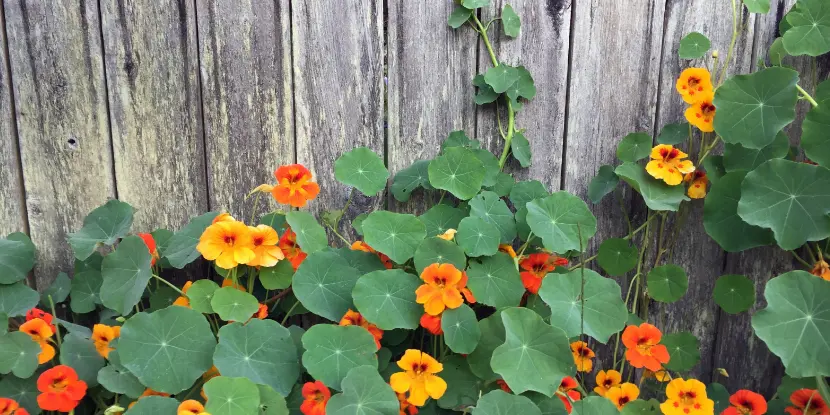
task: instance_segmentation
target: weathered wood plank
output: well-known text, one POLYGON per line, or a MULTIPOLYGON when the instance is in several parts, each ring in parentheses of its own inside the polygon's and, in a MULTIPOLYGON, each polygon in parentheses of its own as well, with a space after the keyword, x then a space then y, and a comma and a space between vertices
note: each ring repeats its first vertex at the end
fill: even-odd
POLYGON ((204 146, 199 84, 195 14, 193 2, 181 0, 172 2, 118 0, 102 2, 102 21, 118 198, 137 207, 134 230, 147 231, 160 227, 179 228, 191 217, 207 210, 204 146))
POLYGON ((39 253, 36 274, 39 286, 46 287, 58 272, 72 269, 72 255, 66 242, 66 234, 79 229, 86 214, 115 195, 110 141, 107 118, 106 93, 101 52, 98 10, 96 2, 66 0, 47 2, 32 0, 5 1, 6 28, 8 35, 11 70, 30 233, 39 253))
MULTIPOLYGON (((445 1, 440 4, 402 0, 389 1, 387 38, 388 70, 388 167, 393 175, 418 160, 430 159, 438 154, 441 142, 454 130, 465 130, 469 136, 475 133, 475 112, 473 79, 476 69, 477 35, 469 26, 454 30, 446 24, 448 16, 456 6, 453 2, 445 1)), ((421 213, 431 206, 430 199, 417 194, 406 204, 397 203, 389 193, 390 208, 409 213, 421 213)))
MULTIPOLYGON (((0 40, 2 47, 2 67, 0 67, 0 138, 0 191, 0 238, 12 232, 28 231, 25 207, 25 200, 22 171, 19 156, 17 133, 12 103, 12 90, 9 69, 9 58, 5 31, 1 31, 0 40)), ((4 11, 0 7, 0 21, 5 25, 4 11)))
MULTIPOLYGON (((512 172, 516 180, 535 179, 541 181, 549 190, 560 190, 561 174, 564 145, 569 49, 569 41, 571 30, 572 1, 517 1, 495 0, 489 9, 483 10, 481 19, 485 23, 500 15, 504 6, 510 4, 520 17, 522 26, 520 36, 514 39, 505 36, 500 21, 494 22, 489 30, 495 51, 500 60, 511 65, 523 65, 532 73, 537 89, 537 96, 518 113, 516 120, 517 129, 526 129, 525 135, 531 143, 532 165, 526 169, 521 168, 515 160, 508 164, 507 172, 512 172)), ((480 108, 478 115, 478 137, 500 156, 504 143, 498 132, 498 124, 495 117, 495 104, 480 108)), ((481 43, 479 54, 479 72, 484 73, 492 64, 485 47, 481 43)))
MULTIPOLYGON (((200 56, 210 203, 211 209, 225 209, 246 220, 252 216, 256 197, 245 199, 246 194, 258 184, 276 182, 273 173, 279 165, 295 162, 289 0, 251 0, 231 2, 219 0, 197 0, 197 16, 200 44, 200 56)), ((271 196, 264 196, 259 202, 258 214, 274 209, 271 196)))
MULTIPOLYGON (((328 1, 311 0, 292 3, 292 28, 295 96, 297 160, 311 170, 321 189, 318 199, 309 205, 315 214, 327 209, 339 209, 344 206, 351 190, 336 182, 334 175, 334 161, 345 152, 360 146, 367 146, 384 158, 384 144, 383 0, 363 0, 347 2, 333 9, 328 1)), ((357 195, 350 209, 351 216, 383 206, 384 196, 369 198, 357 195)), ((343 221, 340 230, 351 235, 353 230, 343 221)))

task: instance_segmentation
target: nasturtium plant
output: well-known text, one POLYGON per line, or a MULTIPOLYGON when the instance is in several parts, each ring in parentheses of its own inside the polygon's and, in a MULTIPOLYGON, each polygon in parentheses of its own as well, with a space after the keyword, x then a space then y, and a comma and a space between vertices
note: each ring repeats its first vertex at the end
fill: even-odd
POLYGON ((596 233, 597 223, 596 219, 590 211, 584 201, 569 193, 560 190, 542 199, 538 199, 528 203, 527 222, 532 232, 542 238, 545 248, 553 252, 562 253, 573 250, 583 251, 587 246, 588 240, 596 233))
POLYGON ((374 211, 364 221, 362 226, 366 243, 375 249, 384 254, 394 261, 401 263, 406 261, 413 257, 418 247, 426 236, 426 229, 423 223, 413 215, 379 211, 374 211))
POLYGON ((402 329, 415 329, 423 312, 423 306, 417 303, 415 291, 422 283, 416 276, 401 270, 394 269, 374 271, 366 274, 358 279, 352 293, 357 310, 376 325, 383 330, 402 329))
POLYGON ((674 265, 665 265, 656 267, 649 272, 647 276, 647 282, 649 289, 649 296, 658 301, 666 303, 671 303, 676 301, 683 297, 688 288, 689 282, 686 273, 681 267, 674 265))
POLYGON ((472 150, 461 147, 452 147, 445 150, 442 155, 434 159, 430 164, 428 168, 429 181, 432 186, 438 189, 447 191, 458 198, 464 200, 470 199, 476 195, 483 185, 486 174, 484 165, 472 150))
POLYGON ((652 146, 652 137, 645 133, 632 133, 623 138, 618 145, 617 150, 617 158, 624 162, 635 162, 649 156, 652 146))
POLYGON ((293 290, 298 299, 309 311, 333 321, 338 321, 352 306, 351 292, 360 276, 357 270, 351 267, 343 257, 332 251, 322 251, 309 255, 308 257, 294 276, 293 290))
POLYGON ((729 274, 719 277, 715 285, 713 293, 713 297, 716 303, 726 312, 732 314, 737 314, 749 310, 755 303, 755 285, 750 279, 742 275, 729 274))
POLYGON ((76 259, 83 260, 87 258, 101 245, 112 245, 120 238, 127 234, 132 224, 134 210, 129 204, 116 200, 111 200, 92 211, 84 220, 84 227, 77 232, 69 235, 68 241, 74 252, 76 259))
POLYGON ((376 153, 369 149, 364 147, 360 147, 346 153, 341 156, 335 163, 334 169, 337 180, 344 184, 354 186, 362 193, 367 196, 372 196, 380 192, 385 188, 389 173, 385 166, 383 161, 376 153))
POLYGON ((27 235, 18 232, 10 234, 4 239, 0 239, 0 284, 11 284, 25 279, 28 273, 34 267, 35 253, 35 247, 27 235))
POLYGON ((377 367, 377 359, 375 354, 377 350, 374 339, 368 331, 360 327, 352 326, 343 327, 334 325, 318 324, 309 329, 302 337, 302 342, 305 349, 302 358, 303 364, 310 375, 336 390, 343 390, 341 384, 351 370, 357 367, 366 366, 377 367))
POLYGON ((710 48, 711 44, 710 40, 704 35, 698 32, 691 32, 682 39, 679 46, 678 54, 681 59, 698 59, 704 57, 710 48))
POLYGON ((614 166, 608 165, 604 165, 599 168, 596 176, 591 181, 588 188, 588 197, 594 204, 598 203, 607 195, 616 189, 620 180, 615 171, 614 166))

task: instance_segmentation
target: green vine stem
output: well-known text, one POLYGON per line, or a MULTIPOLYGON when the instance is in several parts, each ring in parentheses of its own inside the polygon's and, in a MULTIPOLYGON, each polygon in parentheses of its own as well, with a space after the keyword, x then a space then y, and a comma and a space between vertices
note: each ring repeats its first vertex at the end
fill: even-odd
MULTIPOLYGON (((55 304, 51 295, 48 295, 48 298, 52 314, 53 317, 57 317, 56 311, 55 304)), ((61 347, 61 343, 62 341, 59 329, 58 330, 56 325, 56 327, 55 334, 58 347, 59 348, 61 347)))
MULTIPOLYGON (((173 284, 155 274, 152 274, 152 277, 165 284, 176 291, 177 292, 182 296, 186 296, 186 294, 180 289, 173 284)), ((236 281, 233 282, 236 283, 236 281)))
POLYGON ((809 102, 814 108, 819 106, 819 105, 815 100, 807 91, 803 89, 800 85, 796 84, 796 87, 798 91, 802 96, 803 98, 809 102))

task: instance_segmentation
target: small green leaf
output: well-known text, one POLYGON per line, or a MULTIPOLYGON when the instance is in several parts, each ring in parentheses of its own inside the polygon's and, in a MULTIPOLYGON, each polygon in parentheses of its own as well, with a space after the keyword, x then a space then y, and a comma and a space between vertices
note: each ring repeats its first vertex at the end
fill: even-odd
POLYGON ((490 151, 483 149, 474 149, 472 152, 484 166, 485 172, 484 178, 482 182, 482 186, 490 186, 494 185, 501 170, 498 159, 490 151))
POLYGON ((512 175, 504 172, 499 172, 496 178, 496 184, 492 186, 485 188, 495 193, 500 197, 507 197, 511 191, 515 183, 515 180, 512 175))
POLYGON ((528 397, 509 394, 501 390, 494 390, 481 397, 472 411, 472 415, 515 415, 519 414, 526 415, 543 415, 540 410, 528 397))
POLYGON ((523 168, 531 167, 532 160, 530 144, 526 137, 521 133, 516 132, 514 135, 511 145, 511 150, 513 155, 523 168))
POLYGON ((82 229, 77 232, 68 234, 68 241, 77 259, 83 260, 89 257, 96 249, 99 244, 112 245, 120 238, 126 235, 132 225, 134 209, 129 204, 116 200, 109 200, 103 205, 95 209, 85 217, 82 229))
POLYGON ((303 251, 310 254, 324 249, 328 247, 328 238, 324 229, 310 213, 301 211, 291 211, 286 214, 286 219, 293 232, 296 234, 298 244, 303 251))
POLYGON ((524 66, 517 67, 519 76, 518 80, 512 85, 508 89, 506 92, 514 105, 514 111, 521 111, 521 104, 516 106, 519 98, 522 97, 528 100, 532 100, 536 96, 537 90, 535 84, 535 82, 530 73, 524 66))
MULTIPOLYGON (((692 32, 685 36, 680 42, 678 54, 681 59, 698 59, 704 57, 710 48, 711 44, 710 40, 704 35, 698 32, 692 32)), ((763 1, 761 0, 748 0, 751 1, 763 1)))
POLYGON ((716 282, 714 289, 713 296, 716 303, 726 312, 730 314, 737 314, 749 310, 755 303, 755 287, 753 282, 748 278, 742 275, 737 275, 731 274, 720 277, 716 282))
MULTIPOLYGON (((715 413, 722 413, 727 407, 731 406, 729 400, 730 395, 726 387, 719 383, 712 383, 706 386, 707 397, 713 400, 715 404, 715 413)), ((778 413, 783 414, 784 410, 778 413)), ((770 412, 771 414, 776 412, 770 412)))
POLYGON ((53 303, 56 304, 64 302, 68 297, 71 290, 71 281, 66 273, 60 272, 56 278, 48 288, 41 294, 40 303, 45 306, 50 306, 50 296, 53 303))
POLYGON ((356 270, 362 275, 370 272, 387 269, 376 253, 371 253, 358 250, 354 250, 344 247, 345 248, 331 249, 345 259, 349 265, 356 270))
POLYGON ((352 300, 351 293, 360 275, 341 255, 333 251, 320 251, 309 255, 303 262, 294 276, 293 290, 298 300, 310 311, 318 315, 333 321, 339 321, 342 317, 352 306, 352 300))
POLYGON ((26 285, 22 280, 13 284, 4 285, 0 283, 0 313, 4 314, 8 317, 14 317, 23 316, 31 309, 38 305, 39 298, 39 293, 26 285))
POLYGON ((430 237, 443 234, 450 229, 457 229, 460 223, 467 215, 463 210, 443 204, 439 204, 432 207, 417 218, 425 225, 426 231, 426 236, 430 237))
POLYGON ((500 94, 493 91, 492 87, 486 83, 484 75, 477 75, 473 80, 473 85, 477 87, 478 91, 473 101, 478 105, 483 105, 491 103, 497 100, 500 94))
POLYGON ((505 35, 514 38, 519 36, 521 27, 520 17, 516 13, 510 4, 504 6, 502 13, 502 22, 505 35))
POLYGON ((171 305, 180 297, 180 293, 169 286, 163 285, 153 291, 149 298, 150 305, 151 306, 144 311, 150 312, 165 308, 171 305))
POLYGON ((783 38, 777 37, 773 42, 770 47, 768 54, 771 65, 776 66, 784 66, 783 63, 784 59, 788 56, 786 49, 784 47, 783 38))
POLYGON ((456 239, 459 246, 463 248, 467 255, 472 257, 493 255, 498 251, 498 247, 501 236, 499 230, 492 224, 478 217, 471 216, 463 219, 459 224, 456 239))
POLYGON ((123 394, 135 400, 142 395, 146 387, 140 383, 138 379, 127 370, 119 369, 112 365, 109 365, 100 369, 97 375, 97 381, 107 390, 115 394, 123 394))
POLYGON ((641 194, 647 206, 652 210, 665 211, 678 211, 681 202, 690 200, 685 194, 685 190, 684 186, 668 186, 664 181, 653 178, 646 171, 643 166, 633 163, 624 163, 616 168, 615 173, 641 194))
POLYGON ((665 144, 674 145, 679 144, 689 138, 690 134, 690 126, 688 122, 681 122, 679 123, 668 124, 664 126, 657 138, 657 142, 660 144, 665 144))
POLYGON ((26 234, 18 232, 9 234, 5 239, 0 239, 0 284, 11 284, 25 279, 27 275, 32 269, 35 263, 36 250, 34 245, 26 234))
POLYGON ((638 262, 638 249, 630 244, 627 240, 619 238, 610 238, 602 242, 599 249, 597 259, 599 264, 609 275, 616 276, 621 276, 635 268, 638 262))
POLYGON ((416 252, 414 256, 414 262, 417 273, 421 274, 422 270, 432 264, 440 264, 449 263, 455 266, 457 269, 462 270, 466 268, 467 259, 462 248, 455 243, 436 237, 431 237, 423 240, 416 252))
POLYGON ((128 409, 125 415, 155 415, 169 413, 175 413, 180 403, 179 401, 173 398, 158 396, 147 396, 138 399, 133 407, 128 409))
POLYGON ((614 167, 610 165, 604 165, 599 168, 597 175, 591 180, 588 189, 588 197, 594 204, 598 204, 602 199, 616 188, 619 182, 619 178, 614 171, 614 167))
POLYGON ((737 171, 725 175, 716 182, 712 183, 710 190, 704 201, 704 212, 703 223, 705 231, 727 252, 737 252, 759 246, 770 245, 773 241, 773 235, 770 230, 748 224, 738 216, 738 207, 742 183, 746 175, 746 171, 737 171))
POLYGON ((467 8, 472 9, 473 9, 485 7, 489 6, 490 2, 490 0, 461 0, 462 7, 463 6, 467 8))
POLYGON ((365 242, 394 261, 401 264, 413 257, 417 248, 426 236, 426 230, 424 224, 411 214, 402 214, 385 211, 376 211, 369 214, 363 223, 364 236, 365 242))
POLYGON ((457 29, 464 25, 470 18, 472 14, 472 10, 466 8, 458 5, 450 15, 448 19, 448 25, 453 28, 457 29))
POLYGON ((518 271, 512 258, 504 253, 496 253, 495 255, 482 258, 480 262, 476 261, 471 261, 467 270, 468 282, 468 287, 472 292, 478 302, 497 308, 512 307, 518 306, 525 291, 518 271))
POLYGON ((262 285, 268 290, 287 289, 291 284, 295 271, 290 261, 286 260, 278 262, 274 267, 260 268, 259 278, 262 285))
POLYGON ((413 191, 419 187, 430 188, 428 169, 431 161, 425 160, 414 161, 412 165, 400 171, 396 174, 390 187, 392 193, 396 200, 400 202, 404 202, 408 201, 413 191))
POLYGON ((479 343, 473 353, 468 355, 467 360, 470 366, 470 370, 477 376, 486 381, 494 381, 500 377, 495 373, 491 367, 491 362, 494 351, 505 342, 506 336, 504 324, 501 317, 501 312, 497 312, 490 316, 479 321, 479 327, 482 334, 479 343))
POLYGON ((190 302, 190 307, 195 310, 202 313, 209 314, 216 313, 211 304, 212 299, 219 287, 216 283, 210 280, 205 279, 193 282, 186 295, 190 302))
POLYGON ((807 55, 812 56, 819 56, 830 52, 830 9, 823 0, 799 0, 794 8, 784 17, 791 27, 782 35, 784 46, 788 53, 793 56, 807 55))
POLYGON ((510 210, 507 205, 497 194, 487 191, 483 191, 469 202, 471 208, 470 215, 481 219, 493 225, 498 229, 501 236, 501 242, 508 243, 512 241, 517 235, 515 221, 513 214, 510 210))
POLYGON ((80 380, 85 381, 90 388, 98 385, 97 379, 99 370, 105 366, 106 362, 104 358, 99 354, 92 340, 70 332, 63 340, 60 350, 59 358, 61 364, 71 367, 75 370, 80 380))
POLYGON ((334 166, 335 178, 342 183, 347 185, 356 187, 360 192, 367 196, 374 196, 385 188, 389 173, 383 161, 375 152, 368 148, 364 147, 359 147, 344 154, 337 159, 334 166))
POLYGON ((140 301, 149 281, 152 277, 151 266, 151 256, 142 239, 137 236, 129 236, 122 240, 115 251, 106 256, 103 260, 101 270, 103 281, 101 288, 101 300, 105 306, 124 315, 128 315, 133 307, 140 301))
POLYGON ((558 191, 543 199, 537 199, 527 204, 527 222, 534 234, 542 238, 546 249, 558 253, 563 253, 573 250, 581 251, 587 248, 589 239, 596 233, 597 225, 596 219, 587 206, 581 199, 565 191, 558 191))
POLYGON ((453 352, 463 354, 469 354, 475 349, 480 339, 481 334, 475 312, 466 304, 462 304, 461 306, 455 309, 447 309, 442 315, 441 323, 445 336, 445 340, 446 344, 453 352))
POLYGON ((370 272, 360 277, 355 285, 353 292, 354 302, 359 312, 368 320, 383 330, 390 330, 398 328, 407 329, 417 329, 424 307, 416 302, 415 290, 422 284, 419 278, 402 270, 395 269, 370 272))
POLYGON ((510 194, 510 200, 517 209, 524 207, 527 203, 537 199, 546 197, 550 195, 550 193, 540 181, 536 180, 531 180, 527 181, 522 181, 515 184, 510 194))
POLYGON ((482 144, 479 141, 469 138, 464 130, 457 130, 451 132, 441 145, 441 153, 444 153, 448 149, 454 147, 461 147, 473 150, 480 149, 482 144))
MULTIPOLYGON (((662 412, 660 408, 660 403, 655 398, 648 401, 638 399, 627 403, 619 413, 623 415, 662 415, 662 412)), ((713 397, 708 394, 709 399, 713 397)), ((728 393, 727 398, 728 400, 728 393)))
POLYGON ((376 370, 378 362, 375 353, 377 349, 374 338, 365 328, 354 326, 340 326, 324 324, 318 324, 311 327, 301 338, 306 351, 303 355, 302 361, 308 372, 313 378, 321 381, 333 389, 342 390, 341 383, 351 369, 362 366, 370 366, 376 370))
POLYGON ((616 154, 618 159, 624 162, 635 162, 644 158, 648 157, 652 149, 652 140, 651 136, 645 133, 632 133, 623 138, 618 145, 616 154))
POLYGON ((211 379, 204 385, 203 389, 207 399, 205 411, 213 415, 238 415, 247 414, 251 415, 259 413, 260 398, 259 389, 252 380, 242 377, 235 377, 219 376, 211 379))
POLYGON ((672 303, 682 298, 688 288, 688 278, 685 271, 681 267, 674 265, 664 265, 653 268, 647 275, 647 281, 648 293, 651 298, 658 301, 666 303, 672 303))
POLYGON ((668 350, 670 357, 669 362, 665 364, 666 369, 673 371, 682 372, 688 371, 695 367, 700 361, 700 346, 697 338, 689 332, 680 332, 667 334, 663 336, 661 342, 668 350))
POLYGON ((752 171, 768 160, 786 157, 789 151, 789 139, 783 131, 778 134, 773 142, 761 149, 754 149, 746 148, 738 144, 726 144, 724 147, 723 164, 727 172, 732 172, 741 170, 748 171, 752 171))
POLYGON ((326 415, 366 415, 370 414, 387 415, 397 415, 400 411, 400 404, 395 393, 379 374, 375 366, 361 366, 351 369, 342 381, 342 393, 332 396, 326 405, 325 410, 326 415))
MULTIPOLYGON (((26 333, 19 331, 14 331, 0 335, 0 374, 7 375, 11 373, 20 378, 27 378, 33 375, 38 366, 38 356, 41 352, 41 347, 26 333)), ((7 324, 7 321, 2 324, 7 324)))
POLYGON ((485 80, 493 89, 497 93, 505 93, 513 84, 519 80, 519 72, 516 68, 506 64, 501 64, 487 70, 485 74, 485 80))
POLYGON ((161 256, 167 259, 172 267, 179 269, 183 268, 201 256, 196 248, 200 237, 218 214, 215 212, 210 212, 193 218, 187 225, 172 236, 164 249, 160 249, 161 256))
POLYGON ((458 355, 451 355, 442 360, 443 369, 439 375, 447 384, 447 389, 443 396, 437 402, 439 407, 452 410, 457 410, 475 405, 482 393, 489 390, 484 381, 478 378, 471 372, 466 358, 458 355))
POLYGON ((747 9, 750 13, 754 13, 765 14, 769 12, 770 8, 770 0, 743 0, 744 4, 746 5, 747 9))

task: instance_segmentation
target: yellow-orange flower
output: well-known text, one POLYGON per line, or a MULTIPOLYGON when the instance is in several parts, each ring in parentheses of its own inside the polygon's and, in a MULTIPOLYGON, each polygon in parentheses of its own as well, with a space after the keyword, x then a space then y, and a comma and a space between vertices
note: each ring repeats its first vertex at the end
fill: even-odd
POLYGON ((457 229, 449 229, 444 233, 437 237, 448 241, 452 241, 457 233, 457 229))
POLYGON ((663 383, 668 382, 672 380, 670 374, 665 370, 652 371, 647 369, 644 369, 642 376, 644 380, 645 379, 652 378, 658 381, 663 383))
POLYGON ((426 313, 436 316, 442 313, 446 308, 453 309, 460 307, 464 300, 460 291, 458 285, 462 280, 462 272, 460 271, 451 264, 432 264, 425 268, 422 272, 420 277, 425 283, 416 290, 416 302, 424 305, 426 313))
MULTIPOLYGON (((175 305, 190 308, 190 302, 188 297, 185 295, 177 298, 172 304, 175 305)), ((191 281, 187 281, 182 288, 182 292, 186 295, 193 282, 191 281)))
POLYGON ((620 385, 622 378, 621 373, 615 370, 602 370, 597 373, 596 378, 596 386, 593 390, 600 396, 605 397, 607 392, 612 388, 620 385))
POLYGON ((381 347, 380 341, 383 336, 383 331, 373 324, 369 322, 359 313, 350 309, 342 318, 339 323, 340 326, 350 326, 352 325, 361 327, 367 330, 374 338, 377 348, 380 349, 381 347))
POLYGON ((705 197, 707 193, 708 178, 705 172, 698 170, 694 172, 686 174, 683 181, 689 183, 687 191, 688 196, 693 199, 701 199, 705 197))
POLYGON ((638 398, 640 392, 638 387, 632 383, 623 383, 622 385, 613 387, 606 393, 605 397, 608 399, 620 410, 628 403, 638 398))
POLYGON ((683 180, 684 174, 693 172, 695 168, 691 161, 682 159, 688 158, 687 154, 670 145, 661 144, 654 147, 650 155, 651 160, 646 167, 646 171, 653 177, 657 179, 661 179, 667 184, 672 186, 680 184, 683 180))
POLYGON ((586 342, 582 341, 575 341, 570 345, 575 363, 578 371, 583 372, 590 372, 593 367, 593 363, 592 359, 595 357, 595 353, 588 346, 586 342))
POLYGON ((212 366, 208 371, 202 374, 202 381, 205 383, 211 379, 215 377, 220 376, 220 374, 218 370, 215 366, 212 366))
POLYGON ((40 365, 50 361, 54 357, 56 352, 54 347, 49 342, 49 340, 54 334, 51 327, 47 322, 40 318, 33 318, 20 326, 19 330, 29 335, 32 339, 34 341, 40 345, 41 351, 38 355, 38 361, 40 365))
POLYGON ((220 222, 234 222, 237 220, 227 212, 223 212, 219 214, 213 219, 212 224, 214 224, 220 222))
POLYGON ((661 410, 664 415, 712 415, 714 411, 714 402, 707 397, 705 385, 700 381, 693 379, 686 380, 678 378, 673 380, 667 385, 666 392, 667 400, 660 405, 661 410))
POLYGON ((716 108, 713 103, 714 96, 713 92, 709 91, 701 94, 698 101, 692 104, 685 112, 685 116, 688 121, 703 132, 713 132, 714 130, 713 123, 716 112, 716 108))
POLYGON ((516 258, 517 254, 514 249, 512 245, 508 244, 500 244, 498 248, 499 252, 507 253, 511 258, 516 258))
POLYGON ((313 200, 319 194, 319 186, 312 181, 312 174, 307 168, 299 164, 280 166, 274 173, 278 182, 271 191, 272 195, 279 203, 286 204, 296 207, 303 207, 309 200, 313 200))
POLYGON ((246 288, 240 284, 238 283, 234 283, 233 279, 227 278, 222 280, 221 288, 230 287, 236 288, 238 290, 243 292, 247 292, 246 288))
POLYGON ((685 102, 689 104, 693 104, 699 101, 701 94, 713 92, 713 86, 711 80, 711 75, 707 69, 701 68, 688 68, 682 72, 676 83, 676 89, 682 97, 685 102))
POLYGON ((281 249, 277 246, 279 242, 279 235, 273 228, 267 225, 261 224, 254 227, 248 226, 253 244, 253 251, 255 255, 254 259, 246 265, 258 267, 262 266, 267 267, 272 267, 278 263, 278 261, 284 259, 284 255, 281 249))
POLYGON ((185 400, 178 406, 177 411, 177 415, 210 415, 205 412, 204 406, 199 402, 195 400, 185 400))
POLYGON ((830 281, 830 266, 825 260, 821 260, 816 263, 810 273, 823 279, 830 281))
POLYGON ((102 357, 107 358, 110 352, 114 349, 109 346, 111 341, 120 336, 120 326, 109 326, 102 324, 95 324, 93 327, 92 339, 95 347, 98 352, 102 357))
POLYGON ((214 261, 218 267, 225 269, 231 269, 240 264, 246 264, 254 260, 256 255, 253 249, 253 240, 249 229, 245 224, 237 221, 221 221, 209 226, 201 236, 197 249, 207 260, 214 261))
POLYGON ((423 406, 428 398, 438 399, 443 396, 447 388, 446 382, 436 375, 443 370, 443 365, 429 355, 419 350, 409 349, 396 364, 405 371, 393 374, 390 379, 390 384, 396 393, 404 393, 409 392, 408 399, 409 403, 416 406, 423 406))

